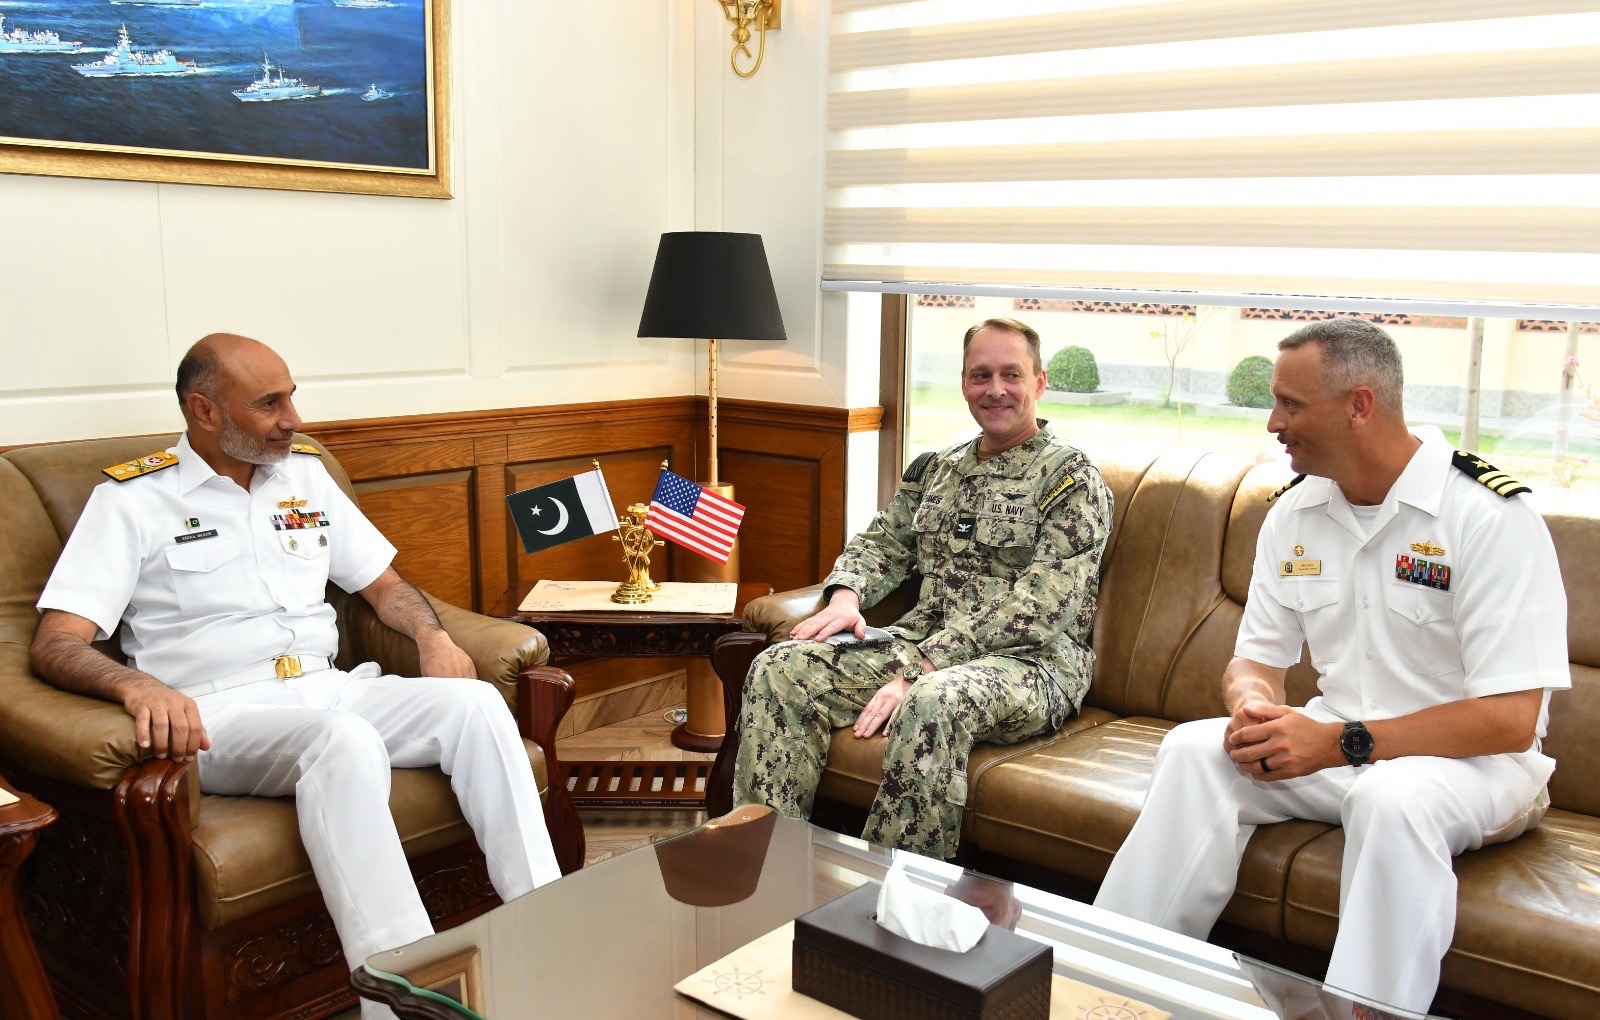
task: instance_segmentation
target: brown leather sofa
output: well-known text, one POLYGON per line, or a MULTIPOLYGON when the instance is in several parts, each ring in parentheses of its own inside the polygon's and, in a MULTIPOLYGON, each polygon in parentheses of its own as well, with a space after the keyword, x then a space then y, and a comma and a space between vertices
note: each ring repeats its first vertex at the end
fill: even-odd
MULTIPOLYGON (((1096 673, 1082 713, 1053 735, 1012 746, 980 745, 970 760, 961 852, 977 866, 1082 898, 1090 898, 1139 811, 1156 748, 1175 723, 1222 714, 1219 679, 1231 654, 1249 583, 1256 538, 1271 491, 1289 479, 1282 467, 1257 467, 1219 455, 1179 452, 1148 460, 1096 457, 1116 499, 1113 533, 1105 555, 1094 638, 1096 673)), ((1459 911, 1453 947, 1444 961, 1439 1008, 1496 1016, 1547 1016, 1588 1020, 1600 1014, 1600 686, 1600 601, 1590 593, 1600 562, 1600 513, 1560 492, 1540 492, 1533 493, 1552 531, 1569 595, 1569 642, 1573 688, 1553 696, 1546 749, 1559 763, 1549 789, 1553 805, 1540 827, 1513 841, 1458 857, 1459 911)), ((1305 820, 1260 827, 1248 845, 1236 893, 1213 937, 1309 970, 1325 963, 1337 926, 1342 829, 1305 820)), ((729 739, 713 773, 712 812, 731 806, 731 769, 739 688, 755 651, 821 606, 819 586, 757 599, 745 611, 745 633, 725 637, 714 660, 727 689, 729 739)), ((857 833, 878 784, 883 738, 860 741, 842 729, 834 735, 813 818, 857 833)), ((1314 694, 1315 672, 1304 662, 1289 672, 1290 703, 1301 704, 1314 694)), ((905 586, 867 616, 875 624, 890 622, 908 606, 915 588, 905 586)))
MULTIPOLYGON (((119 705, 61 691, 30 674, 28 649, 39 619, 33 606, 102 469, 173 445, 174 435, 22 447, 0 456, 0 704, 0 772, 60 812, 25 869, 25 912, 65 1015, 141 1018, 325 1017, 353 1007, 348 971, 301 844, 292 799, 201 795, 192 767, 150 758, 136 747, 131 720, 119 705)), ((553 755, 555 730, 572 700, 572 678, 548 665, 545 639, 532 628, 480 616, 431 599, 444 627, 516 711, 563 871, 581 867, 584 850, 582 827, 564 787, 553 755)), ((420 889, 436 928, 455 925, 498 904, 476 843, 440 770, 394 769, 390 805, 420 889)), ((341 624, 340 666, 375 660, 389 671, 415 676, 419 663, 415 644, 382 624, 364 600, 329 587, 341 624)), ((322 460, 342 487, 354 497, 348 478, 331 455, 322 460)))

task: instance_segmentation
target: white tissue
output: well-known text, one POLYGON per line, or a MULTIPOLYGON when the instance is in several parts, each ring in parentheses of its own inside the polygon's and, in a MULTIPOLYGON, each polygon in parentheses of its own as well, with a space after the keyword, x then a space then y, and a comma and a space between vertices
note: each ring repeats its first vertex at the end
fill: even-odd
POLYGON ((980 940, 990 923, 981 909, 958 900, 917 886, 904 872, 903 867, 898 861, 886 875, 881 888, 877 906, 877 922, 889 931, 924 945, 961 952, 971 949, 980 940))

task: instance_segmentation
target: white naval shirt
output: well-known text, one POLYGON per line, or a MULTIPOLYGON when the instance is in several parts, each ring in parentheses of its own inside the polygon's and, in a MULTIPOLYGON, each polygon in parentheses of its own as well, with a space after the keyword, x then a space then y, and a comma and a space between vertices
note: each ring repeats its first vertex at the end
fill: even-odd
POLYGON ((95 488, 39 600, 38 609, 60 609, 93 621, 103 639, 123 623, 122 648, 134 667, 180 689, 235 673, 286 653, 334 656, 338 646, 335 611, 324 599, 328 580, 353 594, 374 582, 390 564, 396 551, 334 482, 317 456, 293 453, 281 464, 256 467, 249 492, 216 473, 191 448, 185 434, 175 447, 178 465, 122 482, 106 482, 95 488))
POLYGON ((1298 662, 1303 641, 1319 674, 1320 696, 1305 706, 1309 714, 1327 721, 1393 718, 1446 702, 1529 689, 1546 690, 1537 733, 1544 736, 1550 690, 1571 686, 1566 637, 1566 599, 1553 544, 1541 515, 1520 496, 1503 498, 1452 465, 1452 448, 1438 429, 1423 427, 1411 430, 1423 443, 1382 502, 1368 537, 1338 486, 1326 478, 1308 477, 1278 499, 1260 530, 1249 595, 1234 654, 1271 666, 1286 667, 1298 662))

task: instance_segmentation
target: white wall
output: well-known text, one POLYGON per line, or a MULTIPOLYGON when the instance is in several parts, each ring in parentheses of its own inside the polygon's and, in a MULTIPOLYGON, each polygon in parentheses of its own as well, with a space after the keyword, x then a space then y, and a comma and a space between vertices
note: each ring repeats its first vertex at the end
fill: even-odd
POLYGON ((298 406, 306 419, 352 418, 705 392, 705 345, 687 341, 638 341, 634 335, 659 234, 677 228, 763 232, 790 340, 784 345, 727 344, 719 385, 725 396, 842 406, 846 389, 842 322, 824 336, 820 260, 826 12, 823 2, 790 3, 756 79, 740 80, 727 67, 729 34, 714 0, 608 4, 513 0, 454 0, 454 199, 450 201, 0 175, 0 445, 172 429, 180 425, 170 384, 181 352, 207 331, 230 330, 260 337, 284 354, 301 385, 298 406))

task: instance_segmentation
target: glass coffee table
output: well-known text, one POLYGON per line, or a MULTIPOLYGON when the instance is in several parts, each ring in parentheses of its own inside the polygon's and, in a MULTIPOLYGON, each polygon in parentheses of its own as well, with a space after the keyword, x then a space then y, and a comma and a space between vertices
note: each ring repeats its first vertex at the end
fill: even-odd
MULTIPOLYGON (((958 866, 882 848, 758 809, 742 809, 691 832, 584 868, 451 930, 373 957, 351 977, 362 997, 388 1003, 401 1018, 516 1020, 537 1017, 711 1018, 726 1015, 674 991, 674 985, 811 910, 867 882, 881 881, 891 864, 902 862, 915 882, 940 892, 964 875, 958 866)), ((1015 931, 1052 946, 1055 972, 1103 992, 1105 1018, 1138 1018, 1139 1011, 1114 1008, 1128 999, 1183 1018, 1272 1020, 1276 1017, 1229 951, 1041 891, 1004 882, 1022 909, 1015 931)), ((1314 993, 1320 986, 1292 976, 1314 993)))

